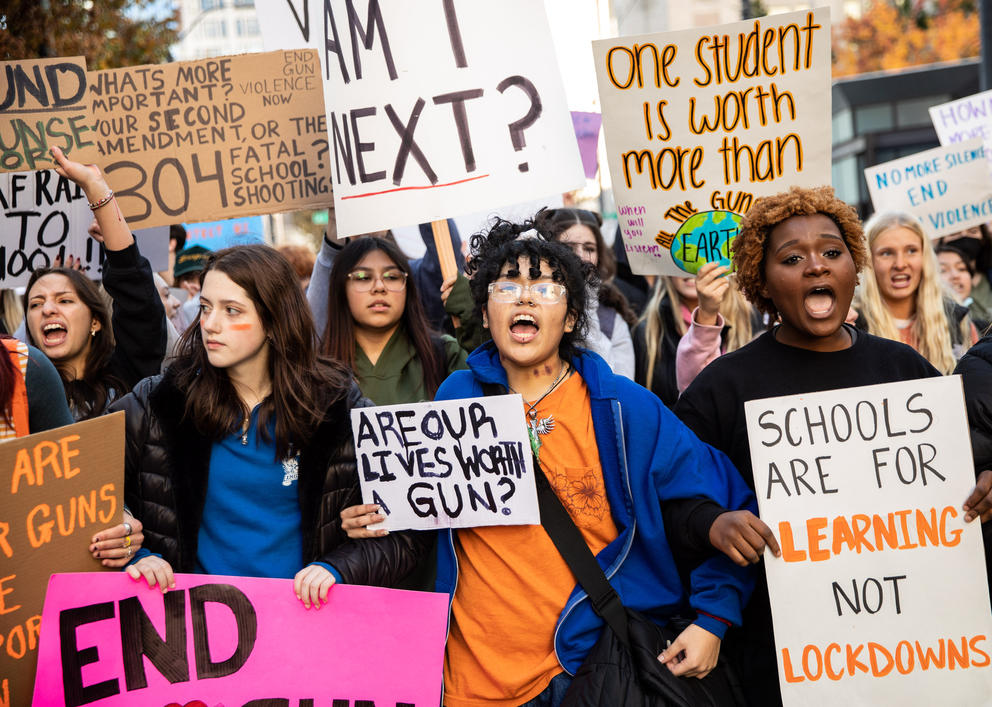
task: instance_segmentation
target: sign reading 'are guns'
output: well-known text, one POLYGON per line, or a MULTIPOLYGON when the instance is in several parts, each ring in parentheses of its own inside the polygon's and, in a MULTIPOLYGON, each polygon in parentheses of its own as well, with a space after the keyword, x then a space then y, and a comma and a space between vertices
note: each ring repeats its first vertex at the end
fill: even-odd
POLYGON ((256 0, 256 7, 267 49, 309 46, 321 52, 338 235, 344 236, 443 219, 561 193, 584 185, 583 171, 542 2, 523 0, 491 2, 344 0, 256 0))
POLYGON ((831 184, 830 79, 830 23, 828 9, 820 8, 707 28, 593 41, 609 166, 619 218, 619 232, 634 272, 645 274, 693 275, 707 261, 729 265, 741 218, 757 197, 779 193, 794 185, 808 187, 831 184))
POLYGON ((231 707, 369 707, 375 705, 416 707, 440 704, 448 600, 447 595, 341 584, 332 587, 322 610, 306 609, 294 594, 292 580, 178 574, 175 587, 165 594, 121 573, 103 575, 57 574, 51 578, 44 607, 39 652, 39 671, 32 704, 47 707, 131 707, 135 705, 227 705, 231 707))
POLYGON ((985 705, 992 690, 992 626, 980 522, 964 523, 962 505, 976 483, 960 376, 885 384, 752 401, 745 404, 755 484, 761 516, 779 538, 783 556, 764 555, 783 701, 786 706, 985 705))
POLYGON ((328 175, 326 127, 318 55, 310 50, 294 50, 98 71, 89 74, 89 102, 93 124, 93 135, 109 185, 116 191, 118 204, 131 227, 146 227, 192 221, 205 221, 302 209, 326 208, 332 202, 328 175))
POLYGON ((363 502, 379 504, 386 520, 375 526, 392 530, 540 524, 532 457, 519 394, 471 399, 356 408, 351 413, 363 502))

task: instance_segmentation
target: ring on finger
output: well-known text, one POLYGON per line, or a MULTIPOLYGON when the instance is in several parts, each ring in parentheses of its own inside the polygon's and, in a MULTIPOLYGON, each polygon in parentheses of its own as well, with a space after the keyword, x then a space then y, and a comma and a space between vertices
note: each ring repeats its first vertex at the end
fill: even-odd
POLYGON ((132 539, 130 535, 126 535, 124 539, 123 547, 128 548, 132 545, 132 539))
POLYGON ((126 530, 126 536, 128 536, 132 534, 133 530, 132 525, 128 522, 125 521, 123 524, 126 530))
POLYGON ((126 556, 129 560, 132 557, 133 553, 133 549, 130 547, 128 547, 126 556))

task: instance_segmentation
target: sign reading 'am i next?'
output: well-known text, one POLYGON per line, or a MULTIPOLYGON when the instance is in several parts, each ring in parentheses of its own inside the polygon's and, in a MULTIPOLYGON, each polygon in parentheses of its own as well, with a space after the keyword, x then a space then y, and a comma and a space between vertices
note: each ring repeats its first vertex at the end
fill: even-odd
POLYGON ((479 398, 352 409, 352 423, 363 502, 379 504, 386 520, 378 526, 389 530, 450 528, 501 525, 540 524, 532 457, 519 394, 479 398))

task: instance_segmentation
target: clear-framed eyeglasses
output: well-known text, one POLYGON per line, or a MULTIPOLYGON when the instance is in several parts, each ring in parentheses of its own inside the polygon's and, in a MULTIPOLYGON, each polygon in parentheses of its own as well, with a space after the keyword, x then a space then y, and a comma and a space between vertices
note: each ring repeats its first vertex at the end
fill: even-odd
POLYGON ((407 273, 400 270, 388 270, 378 275, 370 271, 364 270, 357 270, 347 274, 347 278, 356 292, 366 292, 371 291, 376 281, 381 280, 384 286, 388 291, 399 292, 405 289, 407 277, 407 273))
POLYGON ((488 291, 489 299, 496 303, 510 303, 519 301, 527 297, 539 304, 551 305, 560 303, 566 295, 566 289, 564 285, 552 282, 540 282, 524 285, 509 281, 497 281, 489 284, 488 291))

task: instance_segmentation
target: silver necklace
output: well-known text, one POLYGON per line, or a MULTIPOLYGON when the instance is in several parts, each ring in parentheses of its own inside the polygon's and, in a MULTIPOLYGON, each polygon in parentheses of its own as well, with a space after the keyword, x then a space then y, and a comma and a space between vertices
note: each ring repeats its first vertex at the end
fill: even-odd
MULTIPOLYGON (((526 413, 527 419, 528 434, 533 454, 539 458, 539 450, 542 443, 539 437, 549 434, 555 428, 555 421, 553 415, 549 413, 546 417, 538 419, 536 407, 564 380, 570 369, 569 363, 564 363, 558 377, 540 397, 532 403, 524 401, 528 408, 526 413)), ((508 385, 508 389, 514 393, 519 393, 508 385)))

